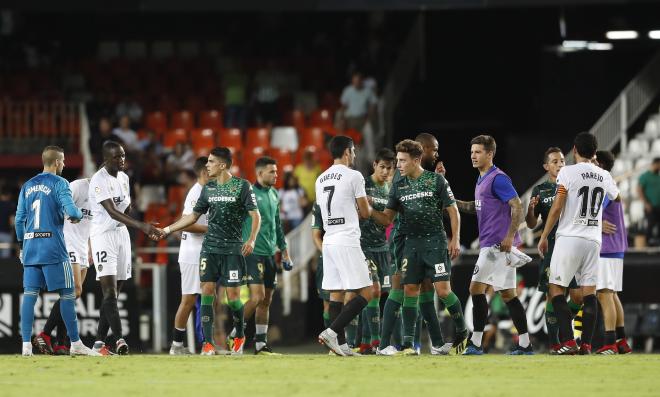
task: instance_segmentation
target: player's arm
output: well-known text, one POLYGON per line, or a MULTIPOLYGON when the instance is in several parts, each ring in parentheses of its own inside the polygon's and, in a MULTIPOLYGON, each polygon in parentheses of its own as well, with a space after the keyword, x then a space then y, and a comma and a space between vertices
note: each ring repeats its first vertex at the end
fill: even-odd
POLYGON ((515 197, 507 201, 511 209, 511 223, 506 236, 500 245, 500 250, 504 252, 510 252, 513 242, 515 234, 517 231, 520 224, 523 220, 523 214, 522 203, 519 197, 515 197))
POLYGON ((256 238, 260 228, 261 221, 261 217, 258 209, 254 209, 249 211, 249 215, 252 221, 250 235, 248 239, 244 244, 242 248, 242 252, 243 256, 249 256, 253 251, 255 246, 256 238))
POLYGON ((466 201, 456 200, 456 204, 459 211, 464 213, 471 214, 476 214, 476 208, 475 201, 466 201))
POLYGON ((562 185, 558 185, 557 193, 553 204, 549 212, 538 246, 539 254, 543 257, 548 248, 548 243, 547 239, 558 220, 565 206, 567 195, 567 189, 562 185))
POLYGON ((362 197, 360 197, 356 199, 356 200, 358 211, 360 218, 365 219, 369 219, 372 213, 372 208, 369 204, 368 200, 366 196, 362 197))
POLYGON ((105 209, 111 218, 116 221, 124 224, 142 231, 142 232, 151 237, 157 234, 157 230, 153 225, 149 224, 139 221, 124 213, 120 211, 116 208, 112 199, 106 199, 100 202, 101 206, 105 209))
POLYGON ((162 229, 166 236, 177 231, 183 230, 187 231, 187 227, 188 228, 197 222, 197 221, 202 214, 201 212, 197 212, 195 209, 191 214, 184 215, 178 220, 172 224, 162 229))
POLYGON ((363 176, 359 173, 357 173, 356 176, 351 178, 351 183, 358 210, 358 214, 361 219, 369 219, 372 209, 369 203, 365 188, 365 182, 363 176))
POLYGON ((275 219, 276 241, 277 245, 281 252, 282 256, 282 260, 286 261, 290 261, 285 235, 282 225, 280 217, 280 203, 278 195, 278 201, 275 219))
POLYGON ((196 223, 193 224, 185 228, 181 229, 181 231, 186 232, 198 234, 204 234, 208 231, 208 227, 207 225, 203 225, 196 223))
POLYGON ((371 217, 379 224, 383 226, 389 226, 394 220, 397 214, 395 210, 387 208, 383 211, 372 210, 371 217))
POLYGON ((25 208, 24 191, 23 187, 20 192, 17 206, 17 210, 15 216, 15 231, 17 239, 17 242, 22 250, 26 218, 27 212, 25 208))
POLYGON ((455 203, 445 208, 449 216, 450 220, 451 229, 452 237, 448 245, 448 249, 450 256, 452 260, 457 258, 460 253, 460 213, 456 204, 455 203))
POLYGON ((312 237, 315 245, 319 251, 322 251, 323 239, 323 232, 319 229, 312 229, 312 237))
POLYGON ((535 187, 532 191, 525 218, 525 221, 528 228, 533 229, 538 225, 538 216, 539 214, 538 209, 538 205, 540 201, 540 197, 538 189, 535 187))
POLYGON ((58 192, 57 192, 60 205, 64 208, 64 213, 74 222, 80 221, 83 216, 82 211, 75 205, 70 187, 67 181, 61 180, 57 186, 58 192))

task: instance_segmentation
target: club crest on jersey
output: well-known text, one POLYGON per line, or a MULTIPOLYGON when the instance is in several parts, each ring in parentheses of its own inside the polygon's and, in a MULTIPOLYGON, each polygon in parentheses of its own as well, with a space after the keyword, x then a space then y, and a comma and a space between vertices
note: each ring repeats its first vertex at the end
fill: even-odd
POLYGON ((96 188, 95 186, 95 193, 100 194, 101 192, 101 188, 97 186, 96 188))

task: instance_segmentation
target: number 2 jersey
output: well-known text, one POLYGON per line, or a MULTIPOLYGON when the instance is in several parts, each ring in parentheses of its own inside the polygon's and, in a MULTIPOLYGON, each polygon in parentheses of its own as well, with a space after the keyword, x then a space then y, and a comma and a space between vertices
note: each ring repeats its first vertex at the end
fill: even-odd
POLYGON ((64 214, 80 220, 82 213, 74 205, 68 181, 63 178, 50 173, 44 172, 32 178, 23 185, 20 193, 15 220, 17 240, 23 242, 23 262, 24 266, 53 264, 65 262, 68 257, 63 234, 64 214))
POLYGON ((603 203, 606 194, 612 201, 618 197, 619 191, 609 172, 602 169, 590 163, 580 163, 563 167, 557 177, 557 192, 566 194, 566 202, 560 218, 556 234, 557 238, 562 236, 579 237, 601 243, 603 203))
POLYGON ((361 235, 358 211, 356 205, 356 198, 366 197, 365 182, 361 173, 346 166, 337 164, 330 167, 317 178, 315 187, 316 193, 316 202, 320 209, 325 233, 323 241, 324 244, 340 245, 350 247, 360 247, 360 239, 361 235))

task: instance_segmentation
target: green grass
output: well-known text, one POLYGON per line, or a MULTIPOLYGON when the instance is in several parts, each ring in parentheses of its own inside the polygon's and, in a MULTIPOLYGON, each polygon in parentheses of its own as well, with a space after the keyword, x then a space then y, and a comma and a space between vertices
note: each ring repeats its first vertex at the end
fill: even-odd
POLYGON ((377 357, 341 358, 319 355, 288 355, 276 357, 257 357, 253 356, 179 357, 144 355, 104 358, 35 356, 31 358, 16 356, 0 356, 0 395, 4 397, 15 396, 83 396, 87 397, 114 396, 184 397, 213 396, 275 397, 280 396, 353 396, 370 397, 423 395, 428 396, 561 396, 565 395, 594 396, 658 396, 660 392, 660 355, 596 356, 552 357, 543 355, 520 357, 493 355, 478 357, 444 357, 425 355, 418 357, 377 357))

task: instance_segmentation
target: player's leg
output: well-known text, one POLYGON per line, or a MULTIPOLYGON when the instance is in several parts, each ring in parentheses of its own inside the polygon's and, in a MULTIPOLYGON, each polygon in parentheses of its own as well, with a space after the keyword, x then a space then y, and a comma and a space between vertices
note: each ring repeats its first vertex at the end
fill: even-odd
POLYGON ((486 297, 486 290, 488 286, 488 280, 494 272, 495 262, 491 257, 490 248, 485 246, 480 251, 473 273, 469 288, 469 292, 471 297, 473 306, 472 310, 473 318, 473 332, 468 342, 463 354, 468 355, 483 355, 482 342, 484 330, 487 322, 489 309, 488 301, 486 297))
POLYGON ((20 311, 20 318, 22 342, 22 356, 32 356, 32 345, 31 341, 34 319, 34 307, 39 296, 40 289, 46 286, 45 278, 41 266, 24 266, 23 279, 24 293, 20 311))
POLYGON ((216 283, 216 292, 213 307, 214 308, 213 339, 215 342, 216 354, 230 354, 231 346, 233 346, 233 337, 229 338, 224 327, 227 319, 226 288, 216 283))
MULTIPOLYGON (((403 248, 405 244, 405 237, 397 233, 393 233, 392 240, 390 244, 393 261, 391 268, 391 288, 389 292, 388 297, 383 308, 382 330, 379 350, 386 350, 390 345, 393 334, 400 334, 402 330, 401 323, 400 309, 403 302, 403 291, 401 283, 401 273, 400 269, 403 259, 403 248)), ((388 350, 393 352, 397 349, 390 349, 388 350)))
POLYGON ((366 323, 362 333, 366 333, 364 339, 368 341, 368 346, 365 346, 365 351, 377 348, 380 344, 380 298, 382 291, 380 281, 375 281, 372 286, 371 291, 371 297, 365 309, 363 309, 364 319, 366 323))
POLYGON ((616 313, 616 328, 617 348, 619 354, 627 354, 632 353, 632 349, 629 345, 626 338, 624 318, 624 312, 623 307, 620 300, 617 292, 614 293, 614 298, 616 313))
POLYGON ((421 285, 425 277, 425 271, 422 257, 419 252, 423 247, 411 240, 409 238, 405 245, 401 269, 404 294, 403 304, 401 311, 403 327, 403 348, 402 353, 408 355, 418 354, 413 348, 415 333, 417 326, 419 311, 418 304, 421 285))
MULTIPOLYGON (((345 327, 345 331, 346 339, 347 343, 350 348, 354 348, 356 345, 356 338, 358 333, 359 319, 359 315, 355 316, 345 327)), ((355 295, 349 292, 344 295, 344 305, 346 305, 355 295)))
MULTIPOLYGON (((518 355, 526 355, 533 354, 533 350, 531 344, 529 335, 526 315, 524 307, 518 298, 516 288, 509 288, 500 292, 503 299, 506 304, 515 327, 519 336, 518 346, 511 351, 511 354, 518 355)), ((514 274, 514 281, 515 279, 515 272, 514 274)))
POLYGON ((255 317, 255 352, 258 354, 275 354, 267 343, 267 336, 269 320, 269 311, 275 289, 277 285, 277 269, 274 257, 266 257, 265 260, 263 286, 265 287, 264 292, 264 297, 256 308, 255 317))
POLYGON ((599 263, 597 269, 597 276, 596 295, 601 309, 605 331, 603 346, 598 351, 599 354, 617 354, 616 339, 616 322, 617 316, 614 298, 615 292, 615 276, 612 258, 599 258, 599 263))
MULTIPOLYGON (((201 355, 215 355, 214 336, 214 304, 216 289, 216 280, 220 279, 221 271, 220 255, 209 253, 203 251, 200 255, 199 273, 200 281, 201 297, 200 314, 204 338, 201 355)), ((223 280, 220 280, 221 285, 223 280)))
POLYGON ((585 240, 578 243, 582 246, 577 247, 582 255, 578 269, 575 276, 578 283, 581 287, 583 300, 583 326, 580 350, 580 354, 590 354, 593 336, 595 329, 598 311, 598 302, 596 295, 600 249, 600 245, 592 241, 585 240))
POLYGON ((419 298, 419 309, 420 315, 427 324, 427 328, 431 341, 431 354, 446 354, 442 348, 444 345, 443 337, 435 305, 435 287, 433 284, 431 279, 425 278, 422 283, 419 298))
POLYGON ((232 314, 233 326, 236 332, 233 341, 232 354, 242 354, 245 341, 244 326, 244 305, 240 298, 240 291, 246 277, 246 267, 245 258, 241 255, 218 255, 220 259, 220 284, 226 287, 228 305, 232 314))
POLYGON ((59 326, 62 320, 60 312, 60 300, 58 299, 53 305, 46 321, 43 329, 34 339, 34 345, 37 347, 41 354, 54 354, 52 335, 54 329, 59 326))
POLYGON ((175 315, 172 346, 171 344, 170 353, 171 355, 189 354, 189 350, 184 347, 184 342, 187 332, 186 328, 191 313, 195 306, 197 295, 201 293, 199 278, 199 265, 195 263, 179 263, 181 275, 181 299, 175 315))
POLYGON ((452 291, 450 283, 452 262, 447 250, 432 249, 427 254, 426 262, 427 264, 428 274, 434 282, 435 289, 440 301, 450 315, 454 323, 455 329, 455 335, 452 343, 455 354, 460 354, 465 348, 467 341, 468 332, 463 313, 462 305, 456 294, 452 291))
POLYGON ((265 296, 264 280, 266 268, 268 264, 266 261, 267 258, 263 256, 258 256, 253 254, 248 256, 245 260, 246 264, 247 283, 249 288, 250 298, 244 305, 244 318, 246 322, 253 316, 258 305, 264 300, 265 296))

